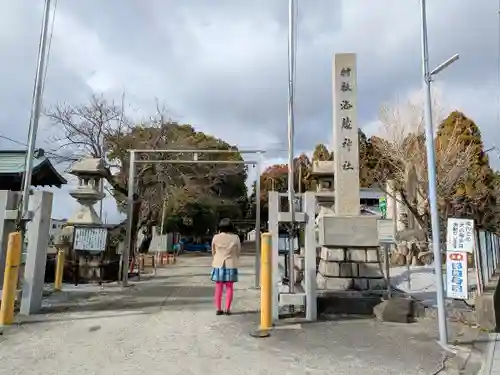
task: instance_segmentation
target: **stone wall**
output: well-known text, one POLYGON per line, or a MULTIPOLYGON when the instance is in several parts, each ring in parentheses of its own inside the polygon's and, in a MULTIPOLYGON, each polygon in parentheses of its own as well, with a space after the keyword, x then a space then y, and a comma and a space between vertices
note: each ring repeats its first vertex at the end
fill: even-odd
POLYGON ((382 288, 385 286, 385 281, 381 266, 379 249, 376 247, 350 248, 342 247, 335 248, 329 247, 322 247, 320 257, 317 278, 317 288, 321 290, 366 290, 382 288))

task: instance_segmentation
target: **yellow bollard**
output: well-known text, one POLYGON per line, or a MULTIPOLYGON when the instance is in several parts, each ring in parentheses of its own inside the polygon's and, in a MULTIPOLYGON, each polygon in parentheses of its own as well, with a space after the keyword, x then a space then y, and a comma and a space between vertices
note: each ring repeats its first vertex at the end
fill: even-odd
POLYGON ((16 297, 19 268, 20 265, 22 249, 21 245, 22 241, 22 237, 20 232, 14 232, 9 234, 4 277, 1 303, 0 306, 0 325, 11 325, 14 321, 14 309, 16 297))
POLYGON ((63 250, 58 250, 56 260, 56 268, 55 273, 54 290, 57 291, 61 291, 62 289, 63 277, 65 261, 65 251, 63 250))
POLYGON ((261 268, 260 272, 261 296, 260 300, 261 304, 261 318, 259 330, 255 333, 251 333, 251 336, 261 338, 270 336, 270 331, 273 325, 272 320, 272 264, 271 260, 272 256, 272 237, 270 233, 263 233, 261 236, 261 268))

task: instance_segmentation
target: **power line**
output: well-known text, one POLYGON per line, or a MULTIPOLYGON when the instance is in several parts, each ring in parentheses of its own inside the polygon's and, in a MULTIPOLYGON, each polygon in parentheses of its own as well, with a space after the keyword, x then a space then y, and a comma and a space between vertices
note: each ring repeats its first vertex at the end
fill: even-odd
POLYGON ((10 141, 16 144, 23 145, 21 146, 27 147, 27 144, 16 140, 6 136, 0 134, 0 138, 10 141))
MULTIPOLYGON (((44 150, 44 152, 48 155, 54 157, 52 158, 57 158, 62 159, 66 161, 75 161, 79 160, 78 158, 74 158, 58 154, 54 152, 44 150)), ((9 137, 4 135, 0 134, 0 138, 3 139, 7 140, 11 142, 22 146, 27 147, 27 144, 9 137)))

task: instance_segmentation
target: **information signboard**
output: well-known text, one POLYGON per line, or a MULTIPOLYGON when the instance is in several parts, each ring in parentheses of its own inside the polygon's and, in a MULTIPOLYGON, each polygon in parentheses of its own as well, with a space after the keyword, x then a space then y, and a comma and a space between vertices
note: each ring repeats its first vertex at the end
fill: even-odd
POLYGON ((458 252, 464 252, 473 253, 475 240, 474 239, 474 221, 470 219, 466 219, 448 218, 447 225, 447 251, 458 252))
POLYGON ((107 228, 97 227, 75 227, 74 236, 74 242, 73 246, 74 250, 83 251, 101 252, 105 251, 108 231, 107 228))
POLYGON ((379 220, 378 221, 378 230, 379 242, 381 243, 388 244, 392 244, 396 243, 395 238, 395 233, 394 220, 381 219, 379 220))
POLYGON ((468 300, 468 279, 467 256, 467 252, 447 252, 446 267, 446 272, 447 286, 446 290, 447 298, 453 299, 468 300))

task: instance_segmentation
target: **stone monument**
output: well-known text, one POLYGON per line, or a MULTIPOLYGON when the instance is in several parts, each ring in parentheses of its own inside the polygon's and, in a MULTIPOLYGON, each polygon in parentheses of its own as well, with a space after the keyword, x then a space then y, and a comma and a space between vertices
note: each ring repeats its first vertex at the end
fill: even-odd
POLYGON ((385 284, 380 262, 377 217, 360 216, 359 159, 359 149, 357 113, 356 53, 335 54, 333 70, 334 106, 334 125, 333 129, 334 145, 334 215, 324 215, 318 219, 318 244, 321 248, 317 279, 317 289, 333 291, 344 290, 365 290, 375 288, 385 284))
POLYGON ((357 114, 357 87, 356 64, 356 53, 335 54, 333 71, 334 105, 333 147, 334 155, 334 178, 335 202, 335 214, 339 216, 349 215, 357 217, 360 213, 359 166, 359 148, 357 114))

